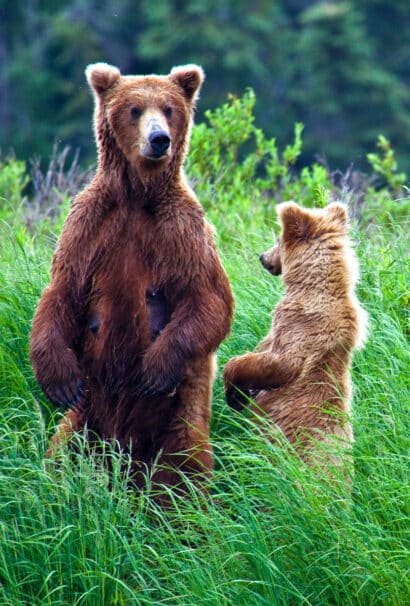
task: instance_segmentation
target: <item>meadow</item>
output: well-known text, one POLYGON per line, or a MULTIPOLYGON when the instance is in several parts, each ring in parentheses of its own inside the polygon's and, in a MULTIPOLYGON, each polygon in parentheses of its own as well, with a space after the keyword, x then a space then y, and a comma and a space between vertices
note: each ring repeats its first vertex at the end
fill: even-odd
POLYGON ((207 114, 207 122, 195 127, 187 172, 217 232, 219 250, 235 292, 236 308, 232 334, 218 349, 219 374, 214 388, 212 438, 215 454, 215 470, 209 498, 205 499, 190 485, 190 500, 174 497, 172 511, 164 512, 151 501, 148 490, 136 495, 127 488, 126 478, 119 473, 121 461, 114 449, 104 446, 113 468, 110 488, 106 471, 96 460, 82 455, 82 439, 75 457, 63 453, 59 468, 43 462, 48 440, 62 413, 47 402, 34 379, 28 356, 28 338, 34 309, 48 278, 53 250, 73 193, 87 177, 67 156, 55 154, 48 168, 31 167, 11 157, 0 162, 0 606, 121 606, 130 605, 209 606, 374 606, 404 606, 410 603, 410 441, 408 316, 409 294, 408 239, 410 202, 406 176, 398 170, 389 142, 381 136, 376 152, 369 157, 369 175, 357 175, 352 169, 332 174, 321 164, 302 166, 302 125, 295 125, 295 139, 282 151, 253 124, 253 96, 250 91, 241 99, 230 99, 225 106, 207 114), (246 415, 233 412, 225 404, 220 376, 222 367, 232 356, 252 349, 270 327, 271 311, 283 292, 281 281, 264 271, 257 258, 270 245, 276 228, 275 203, 290 197, 307 206, 322 205, 335 197, 348 203, 352 218, 352 232, 362 268, 358 295, 370 318, 367 347, 355 355, 353 367, 354 399, 353 412, 355 472, 351 494, 341 478, 332 483, 305 466, 285 444, 270 442, 246 415))

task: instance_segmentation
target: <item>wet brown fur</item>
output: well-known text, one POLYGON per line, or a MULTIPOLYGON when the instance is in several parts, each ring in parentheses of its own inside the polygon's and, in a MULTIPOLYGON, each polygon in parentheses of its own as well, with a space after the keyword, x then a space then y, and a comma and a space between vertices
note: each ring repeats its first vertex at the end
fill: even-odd
POLYGON ((52 264, 51 281, 43 293, 34 317, 31 336, 31 357, 36 376, 45 393, 52 401, 78 402, 63 418, 52 441, 48 455, 73 432, 87 427, 90 433, 105 439, 116 439, 122 448, 131 450, 135 483, 143 483, 139 473, 159 457, 159 463, 169 464, 169 470, 159 470, 153 482, 178 484, 180 470, 206 477, 212 471, 212 450, 208 439, 215 350, 230 330, 233 302, 228 281, 215 249, 213 231, 204 218, 204 212, 184 178, 183 165, 188 146, 193 112, 203 75, 201 68, 189 65, 176 68, 167 76, 122 76, 116 68, 103 64, 88 66, 87 76, 96 100, 95 125, 99 163, 94 179, 74 200, 64 226, 52 264), (171 144, 167 155, 154 161, 144 155, 151 116, 170 133, 171 144), (158 314, 161 331, 152 335, 152 316, 146 293, 151 288, 158 289, 167 305, 158 314), (78 386, 83 383, 83 396, 78 386), (136 107, 141 116, 134 116, 136 107))
POLYGON ((297 448, 302 456, 311 460, 318 441, 327 441, 333 435, 348 445, 353 438, 350 416, 350 368, 352 352, 363 343, 367 316, 353 294, 358 275, 357 263, 348 240, 348 225, 346 209, 342 204, 334 203, 321 210, 306 210, 289 201, 278 206, 278 213, 283 229, 277 244, 261 257, 262 264, 274 275, 282 273, 286 289, 285 295, 274 310, 272 328, 253 353, 247 353, 231 360, 225 367, 224 378, 228 404, 239 409, 253 397, 253 409, 269 418, 297 448))

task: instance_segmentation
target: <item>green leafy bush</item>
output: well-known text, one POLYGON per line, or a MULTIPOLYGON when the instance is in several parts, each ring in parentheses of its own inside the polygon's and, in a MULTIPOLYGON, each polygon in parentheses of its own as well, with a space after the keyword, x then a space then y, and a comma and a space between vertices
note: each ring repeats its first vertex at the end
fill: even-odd
POLYGON ((216 110, 204 112, 208 123, 202 123, 194 127, 187 171, 204 206, 226 218, 221 233, 222 237, 233 236, 238 222, 253 230, 263 219, 271 223, 274 216, 273 209, 278 201, 294 198, 307 206, 313 206, 319 186, 330 190, 331 182, 325 168, 317 164, 302 169, 300 179, 296 166, 302 150, 302 138, 303 124, 297 123, 294 129, 294 141, 286 146, 282 153, 279 150, 275 138, 267 138, 261 129, 255 127, 253 111, 256 97, 250 88, 241 98, 230 96, 229 101, 216 110))
POLYGON ((26 163, 18 160, 13 157, 10 157, 3 160, 0 159, 0 217, 10 217, 17 214, 24 201, 23 193, 29 181, 29 177, 27 173, 26 163))
POLYGON ((375 172, 383 176, 389 188, 393 191, 400 191, 405 184, 407 179, 405 172, 398 172, 398 167, 394 152, 388 139, 382 135, 379 135, 377 146, 382 151, 379 153, 371 153, 367 154, 367 158, 375 172))
POLYGON ((390 141, 380 134, 377 144, 378 152, 368 154, 367 157, 374 171, 376 178, 376 186, 370 186, 365 193, 362 217, 364 223, 368 225, 385 225, 393 230, 397 224, 405 225, 409 221, 410 211, 410 194, 409 189, 406 185, 407 181, 407 174, 399 171, 394 151, 391 146, 390 141))
POLYGON ((194 126, 190 153, 187 164, 187 172, 203 204, 213 217, 224 218, 219 231, 222 239, 234 238, 240 225, 253 232, 262 222, 272 227, 275 221, 274 208, 278 202, 293 199, 306 207, 323 206, 330 200, 337 199, 347 202, 351 206, 352 215, 361 220, 363 226, 374 227, 376 222, 392 228, 395 222, 403 222, 410 211, 410 199, 405 184, 407 177, 403 172, 399 172, 394 152, 386 138, 380 136, 377 145, 382 152, 367 155, 374 175, 366 176, 354 171, 354 184, 343 178, 337 180, 324 165, 317 163, 307 166, 300 166, 303 125, 299 123, 295 125, 293 142, 287 145, 281 153, 274 138, 267 138, 261 129, 255 126, 253 113, 255 102, 255 94, 249 89, 242 98, 230 96, 229 101, 217 109, 205 112, 207 122, 194 126), (376 187, 372 185, 377 175, 382 176, 384 181, 376 187))

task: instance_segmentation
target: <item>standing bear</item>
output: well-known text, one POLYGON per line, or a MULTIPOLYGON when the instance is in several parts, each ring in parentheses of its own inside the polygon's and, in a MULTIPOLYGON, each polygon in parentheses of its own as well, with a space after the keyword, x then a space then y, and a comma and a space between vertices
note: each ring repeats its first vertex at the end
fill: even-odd
POLYGON ((304 209, 292 202, 278 205, 277 210, 282 228, 277 244, 260 257, 263 266, 274 275, 282 274, 286 292, 274 311, 271 330, 252 353, 247 353, 231 360, 224 369, 224 377, 227 401, 234 408, 241 408, 251 397, 254 401, 253 408, 269 419, 298 450, 303 458, 312 462, 320 441, 328 442, 332 436, 339 438, 344 446, 348 446, 353 438, 350 420, 350 368, 352 352, 364 342, 367 316, 353 293, 358 277, 358 265, 348 238, 348 219, 345 207, 339 203, 332 203, 324 209, 304 209))
POLYGON ((217 254, 212 229, 205 219, 203 210, 186 181, 183 169, 197 96, 204 77, 202 69, 194 65, 175 67, 168 76, 123 76, 117 68, 103 63, 89 65, 86 72, 96 103, 94 122, 98 151, 98 168, 92 181, 74 200, 62 232, 52 263, 51 280, 40 300, 32 325, 30 354, 36 377, 45 394, 52 402, 69 409, 52 440, 49 456, 57 445, 85 427, 90 439, 114 440, 131 456, 133 479, 138 487, 145 483, 144 473, 156 461, 153 485, 176 486, 181 480, 180 471, 198 479, 199 485, 212 472, 213 460, 209 437, 212 387, 215 373, 215 351, 230 329, 233 310, 233 300, 228 280, 217 254))

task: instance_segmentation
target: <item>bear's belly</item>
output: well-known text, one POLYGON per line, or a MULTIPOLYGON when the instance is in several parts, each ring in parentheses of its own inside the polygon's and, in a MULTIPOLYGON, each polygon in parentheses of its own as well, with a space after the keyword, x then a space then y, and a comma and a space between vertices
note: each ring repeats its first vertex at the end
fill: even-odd
POLYGON ((84 414, 87 426, 91 433, 103 440, 108 439, 115 439, 123 450, 127 450, 132 444, 132 457, 147 462, 161 449, 164 437, 168 434, 169 427, 177 412, 179 400, 178 395, 166 396, 162 395, 155 398, 146 398, 128 389, 120 388, 112 393, 104 386, 93 380, 90 385, 90 400, 84 410, 84 414))
POLYGON ((133 293, 118 291, 103 292, 97 288, 92 295, 85 325, 81 358, 84 369, 89 378, 100 379, 106 384, 117 385, 125 382, 134 381, 138 378, 143 355, 149 346, 160 334, 171 319, 172 309, 162 289, 150 285, 145 288, 141 288, 133 293))
POLYGON ((166 298, 163 291, 150 286, 146 292, 146 304, 148 312, 148 316, 150 332, 152 338, 154 341, 169 322, 171 317, 171 309, 169 303, 166 298))
MULTIPOLYGON (((138 312, 131 309, 128 315, 129 327, 133 326, 137 329, 136 323, 140 328, 140 332, 149 334, 151 341, 155 340, 169 322, 171 318, 171 306, 166 298, 163 290, 151 286, 147 288, 145 296, 145 304, 138 312), (138 316, 139 322, 136 322, 138 316)), ((104 304, 94 303, 89 311, 87 323, 87 329, 95 339, 99 338, 102 330, 108 333, 110 323, 114 323, 115 319, 114 312, 110 318, 104 304)), ((127 316, 122 315, 121 324, 127 321, 127 316)))

